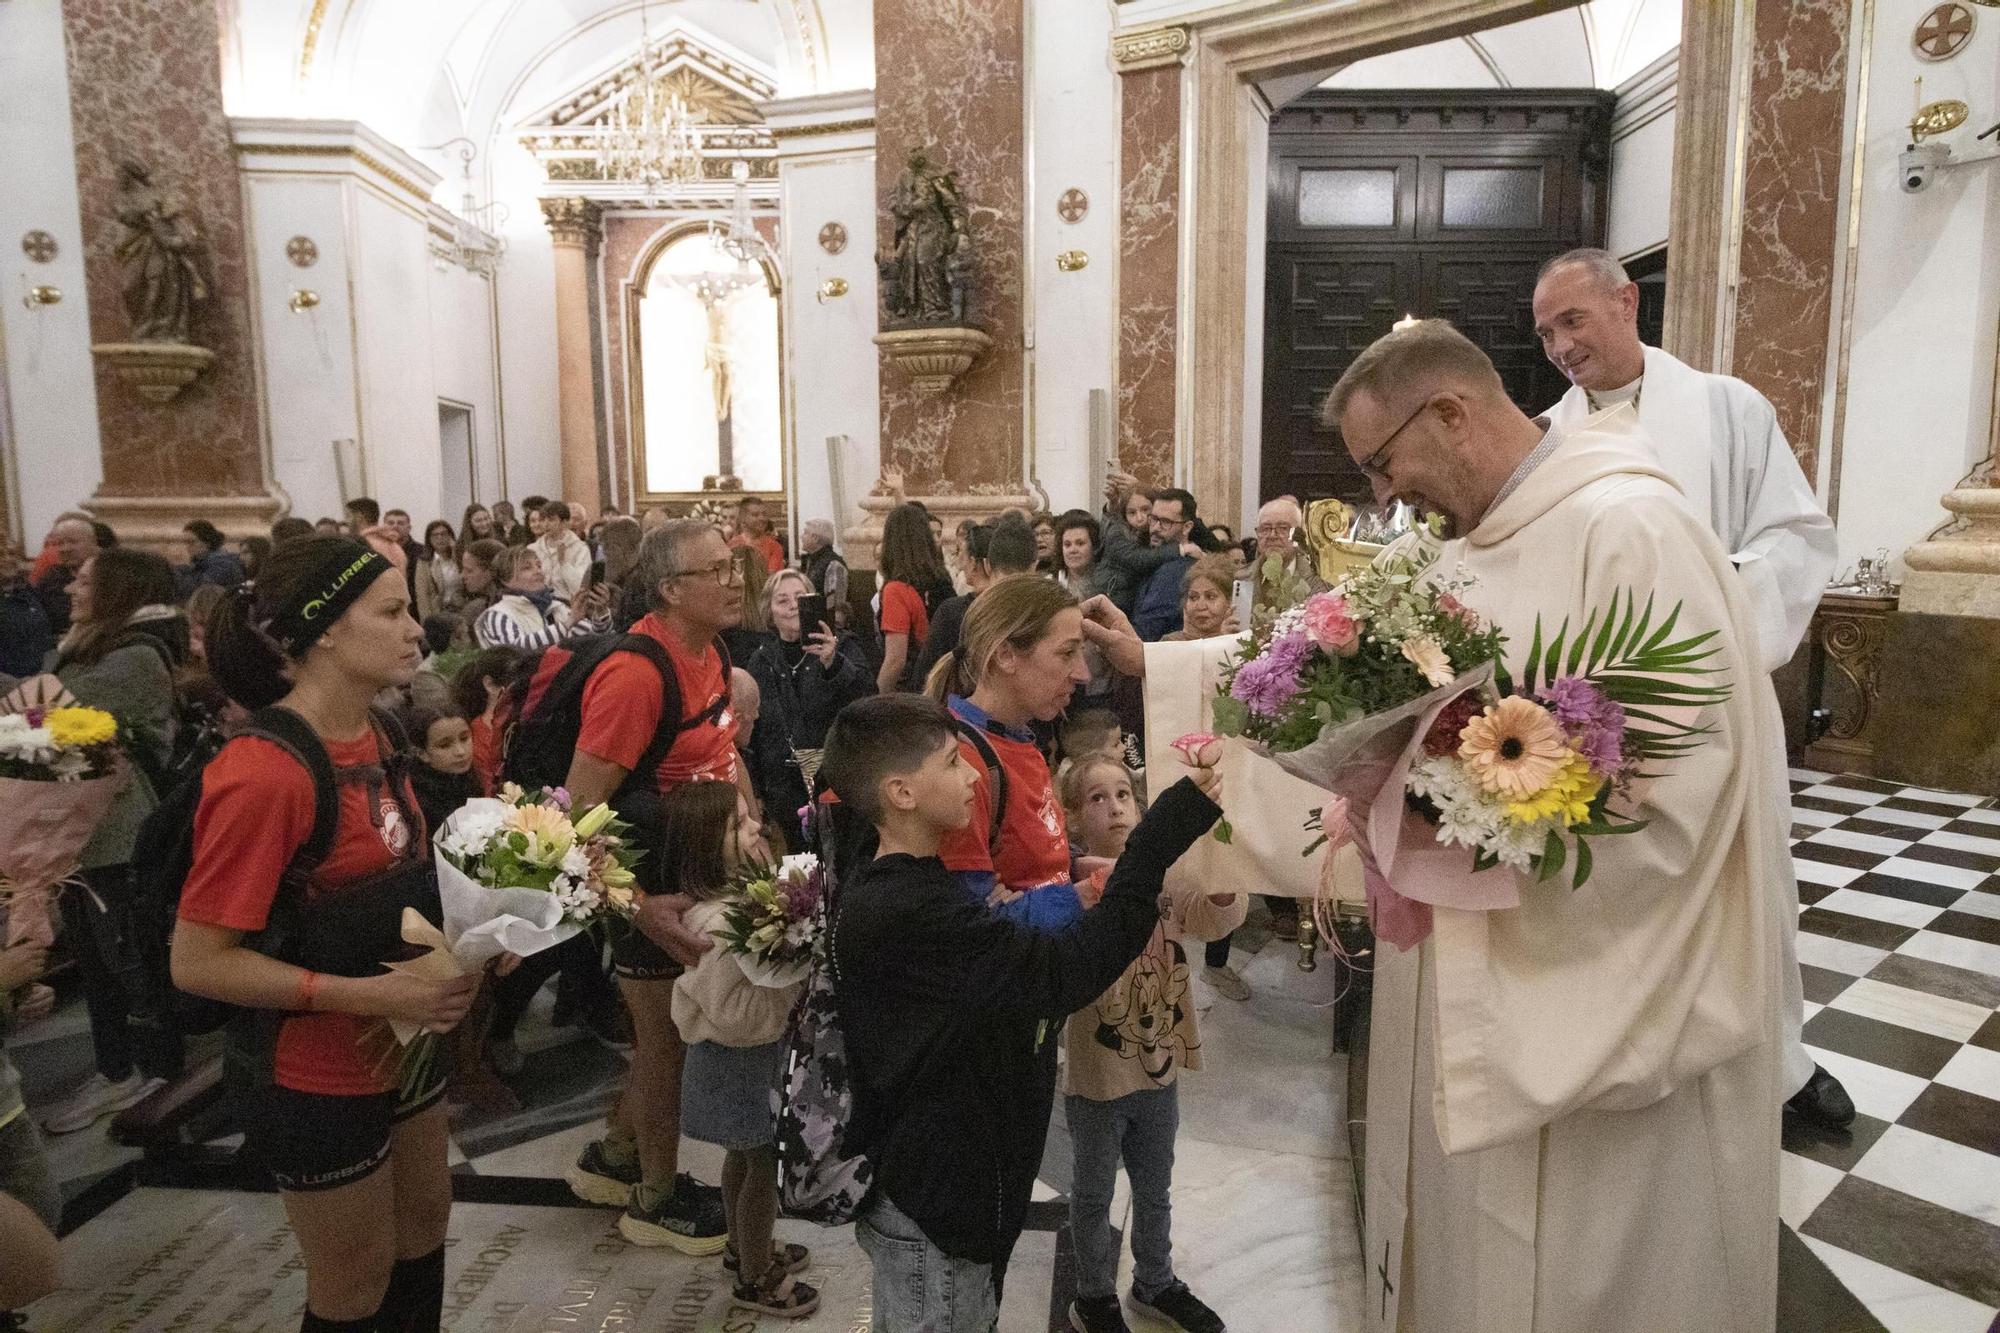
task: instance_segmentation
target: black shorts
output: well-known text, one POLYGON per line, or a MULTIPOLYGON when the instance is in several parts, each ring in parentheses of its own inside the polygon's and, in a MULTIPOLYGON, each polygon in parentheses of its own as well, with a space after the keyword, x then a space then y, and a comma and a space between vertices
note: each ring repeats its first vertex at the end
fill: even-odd
POLYGON ((620 978, 638 981, 673 981, 684 974, 685 968, 637 928, 628 928, 613 942, 612 957, 614 970, 620 978))
POLYGON ((311 1192, 337 1188, 363 1179, 388 1161, 393 1126, 437 1104, 446 1087, 441 1080, 430 1092, 405 1105, 397 1091, 363 1095, 312 1094, 270 1084, 251 1093, 240 1108, 246 1148, 268 1170, 282 1191, 311 1192))

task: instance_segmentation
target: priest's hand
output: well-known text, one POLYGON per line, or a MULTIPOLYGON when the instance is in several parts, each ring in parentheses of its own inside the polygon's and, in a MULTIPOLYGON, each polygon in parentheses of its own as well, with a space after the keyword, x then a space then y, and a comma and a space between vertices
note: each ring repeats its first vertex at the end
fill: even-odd
POLYGON ((1082 603, 1083 629, 1086 638, 1102 652, 1113 669, 1123 675, 1141 679, 1145 674, 1144 645, 1123 612, 1106 595, 1098 594, 1082 603))

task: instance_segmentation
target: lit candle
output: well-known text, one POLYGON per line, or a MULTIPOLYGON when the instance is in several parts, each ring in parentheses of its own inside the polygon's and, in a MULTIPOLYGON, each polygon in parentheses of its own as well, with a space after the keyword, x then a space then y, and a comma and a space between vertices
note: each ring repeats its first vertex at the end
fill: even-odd
POLYGON ((1392 331, 1400 331, 1417 325, 1420 321, 1418 317, 1413 314, 1406 312, 1404 318, 1392 324, 1392 331))

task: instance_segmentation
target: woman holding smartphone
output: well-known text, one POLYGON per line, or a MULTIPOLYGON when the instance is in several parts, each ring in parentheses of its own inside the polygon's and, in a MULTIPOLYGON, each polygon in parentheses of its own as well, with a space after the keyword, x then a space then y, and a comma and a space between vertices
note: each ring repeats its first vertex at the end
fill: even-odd
POLYGON ((794 849, 799 851, 800 831, 789 814, 804 805, 827 728, 838 711, 852 700, 877 692, 861 649, 852 635, 834 632, 824 597, 814 593, 809 579, 797 570, 784 570, 773 576, 764 589, 763 609, 772 634, 745 665, 761 689, 762 709, 748 749, 752 781, 767 810, 776 815, 794 849))

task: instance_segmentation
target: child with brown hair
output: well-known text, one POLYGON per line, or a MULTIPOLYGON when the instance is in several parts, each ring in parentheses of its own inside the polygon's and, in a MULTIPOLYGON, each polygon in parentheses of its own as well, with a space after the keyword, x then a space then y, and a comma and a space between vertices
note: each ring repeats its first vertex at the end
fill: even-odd
POLYGON ((783 1318, 805 1318, 819 1307, 817 1290, 795 1279, 811 1261, 805 1246, 773 1247, 773 1227, 778 1209, 778 1167, 771 1094, 778 1077, 786 1022, 804 982, 778 987, 756 984, 720 942, 730 883, 740 871, 770 858, 747 802, 734 783, 709 781, 685 784, 666 795, 663 811, 662 882, 667 891, 686 893, 699 900, 684 917, 688 929, 707 936, 716 944, 674 982, 670 1014, 687 1049, 681 1078, 683 1134, 725 1148, 722 1195, 729 1239, 723 1266, 735 1275, 733 1298, 737 1306, 783 1318))
MULTIPOLYGON (((1188 1333, 1222 1333, 1224 1323, 1175 1276, 1171 1263, 1170 1188, 1178 1118, 1177 1075, 1181 1069, 1200 1069, 1200 1039, 1184 939, 1222 940, 1243 923, 1247 907, 1245 894, 1208 894, 1176 870, 1168 871, 1160 899, 1160 919, 1141 954, 1096 1002, 1069 1017, 1065 1033, 1066 1062, 1062 1087, 1075 1164, 1070 1209, 1078 1293, 1069 1313, 1075 1333, 1123 1333, 1127 1329, 1116 1293, 1119 1244, 1108 1217, 1115 1178, 1122 1159, 1132 1187, 1133 1307, 1188 1333)), ((1117 860, 1140 817, 1140 808, 1130 776, 1117 759, 1092 755, 1066 767, 1060 786, 1070 824, 1088 855, 1117 860)))

